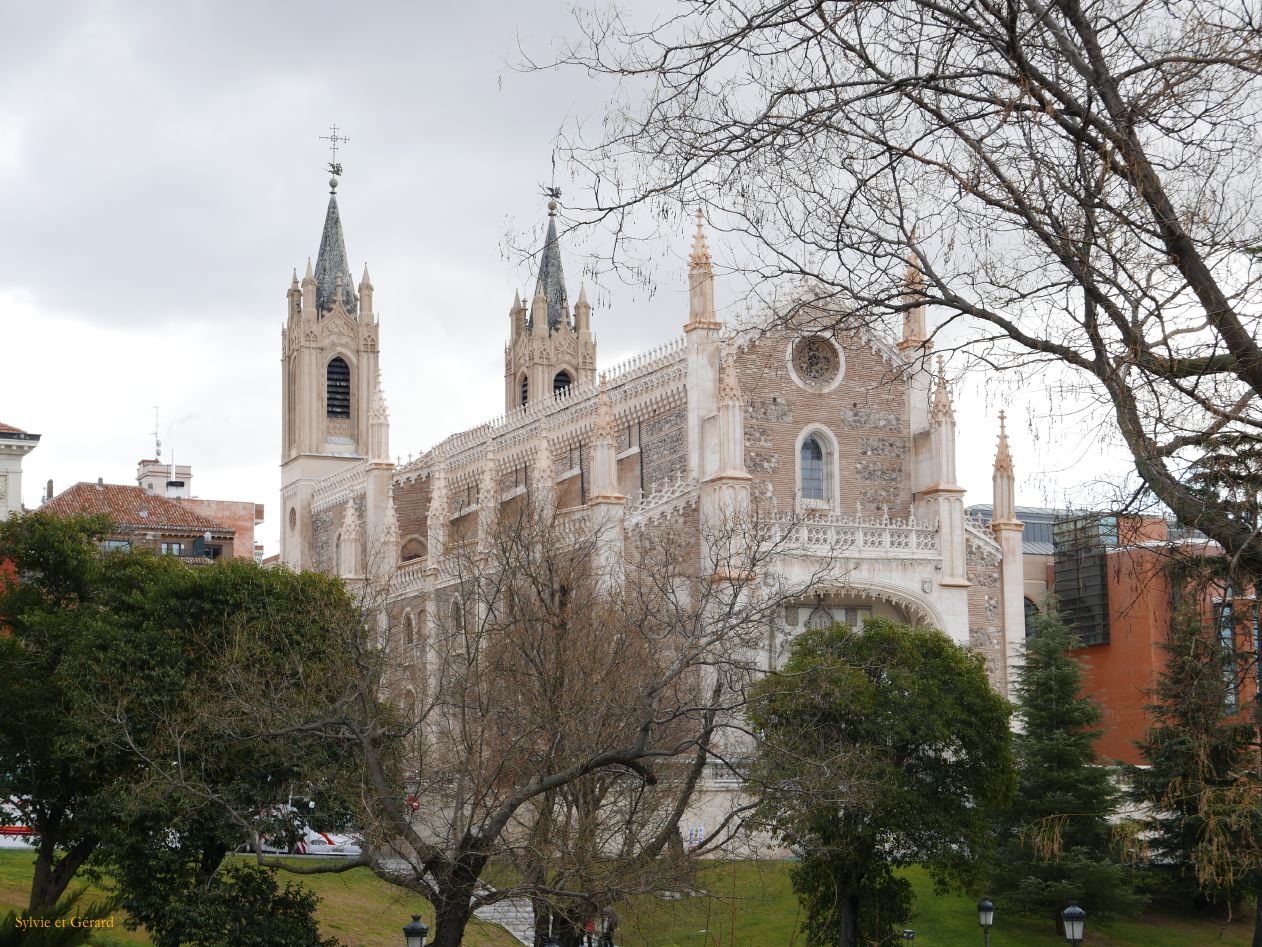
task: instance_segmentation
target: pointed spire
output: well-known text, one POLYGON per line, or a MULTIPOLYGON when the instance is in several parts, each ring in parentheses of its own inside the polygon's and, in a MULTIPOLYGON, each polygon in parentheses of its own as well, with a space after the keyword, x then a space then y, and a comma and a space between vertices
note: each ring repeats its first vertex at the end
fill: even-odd
POLYGON ((704 230, 704 218, 702 210, 698 207, 695 213, 696 219, 696 226, 690 259, 690 269, 694 270, 701 269, 712 270, 712 260, 704 230))
POLYGON ((369 274, 367 265, 365 264, 363 274, 358 288, 360 313, 366 318, 373 315, 373 286, 369 274))
POLYGON ((299 289, 299 284, 298 279, 295 268, 293 272, 291 283, 291 291, 299 289))
POLYGON ((695 329, 719 329, 714 300, 714 278, 711 258, 705 236, 702 211, 698 208, 696 213, 697 229, 694 238, 688 275, 689 291, 689 319, 684 328, 687 333, 695 329))
POLYGON ((1003 527, 1010 528, 1018 523, 1015 511, 1015 469, 1006 434, 1005 413, 1002 409, 999 413, 1000 428, 992 478, 993 489, 992 524, 995 528, 1003 527))
POLYGON ((312 262, 310 256, 308 259, 303 281, 304 286, 309 283, 314 284, 315 280, 313 275, 312 262))
POLYGON ((945 418, 954 421, 953 406, 945 373, 945 369, 943 356, 939 355, 937 359, 937 383, 931 413, 931 418, 935 423, 945 418))
POLYGON ((359 311, 347 258, 339 210, 335 193, 331 192, 315 268, 317 310, 321 312, 329 311, 339 296, 346 311, 353 316, 359 311))
POLYGON ((910 308, 904 309, 902 335, 897 347, 900 352, 919 347, 927 352, 932 349, 932 342, 927 339, 926 318, 926 309, 924 301, 925 281, 915 249, 917 227, 913 226, 909 241, 910 245, 906 259, 907 265, 902 296, 905 304, 910 304, 910 308))
POLYGON ((1014 463, 1010 451, 1006 430, 1006 414, 1002 409, 999 413, 1000 429, 994 467, 995 474, 1001 474, 1014 475, 1014 463))
POLYGON ((579 296, 574 308, 574 322, 575 330, 580 333, 590 333, 590 317, 591 307, 588 301, 584 284, 580 288, 579 296))
MULTIPOLYGON (((551 199, 548 204, 549 217, 544 246, 541 254, 535 293, 537 299, 541 294, 546 301, 547 324, 550 331, 568 323, 569 305, 562 266, 556 224, 557 202, 551 199)), ((532 306, 531 321, 532 327, 536 316, 532 306)))

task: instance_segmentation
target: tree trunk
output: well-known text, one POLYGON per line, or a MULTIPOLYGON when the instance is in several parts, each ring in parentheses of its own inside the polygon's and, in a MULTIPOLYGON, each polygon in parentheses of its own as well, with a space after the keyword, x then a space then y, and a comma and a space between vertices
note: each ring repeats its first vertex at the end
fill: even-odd
POLYGON ((32 916, 43 916, 50 912, 62 896, 79 869, 99 843, 95 838, 89 837, 79 841, 59 859, 56 859, 56 832, 41 833, 28 907, 28 913, 32 916))
MULTIPOLYGON (((1262 745, 1262 654, 1255 653, 1253 659, 1253 683, 1254 687, 1253 702, 1253 721, 1255 737, 1262 745)), ((1251 947, 1262 947, 1262 872, 1256 872, 1255 877, 1255 885, 1254 928, 1251 947)), ((1262 753, 1256 761, 1259 768, 1259 786, 1262 790, 1262 753)), ((1253 584, 1255 596, 1260 583, 1256 580, 1253 584)), ((1254 646, 1256 652, 1257 646, 1256 640, 1254 646)))
POLYGON ((859 897, 854 888, 848 888, 842 895, 842 905, 841 922, 839 926, 839 947, 857 947, 858 943, 859 923, 859 897))
POLYGON ((431 943, 432 947, 460 947, 464 937, 465 930, 472 916, 471 898, 473 894, 473 885, 466 887, 462 885, 458 889, 445 892, 443 897, 435 903, 435 930, 431 943))
POLYGON ((534 918, 534 947, 544 947, 551 929, 552 916, 548 903, 542 899, 536 897, 532 902, 534 918))

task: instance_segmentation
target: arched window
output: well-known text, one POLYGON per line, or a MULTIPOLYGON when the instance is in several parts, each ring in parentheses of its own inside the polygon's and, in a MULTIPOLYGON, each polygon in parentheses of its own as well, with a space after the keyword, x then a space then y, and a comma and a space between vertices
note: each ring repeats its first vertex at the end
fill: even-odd
POLYGON ((800 450, 800 495, 804 500, 828 500, 828 486, 827 453, 819 435, 813 433, 803 440, 800 450))
POLYGON ((464 632, 464 610, 462 602, 458 599, 454 599, 451 604, 450 612, 452 631, 464 632))
POLYGON ((351 395, 349 365, 340 357, 334 357, 328 364, 326 372, 326 407, 327 417, 331 419, 349 419, 351 395))
POLYGON ((405 646, 410 647, 414 646, 416 638, 416 624, 414 616, 410 613, 405 616, 405 629, 404 642, 405 646))
POLYGON ((1038 607, 1034 601, 1027 597, 1024 600, 1025 637, 1032 637, 1035 632, 1035 621, 1040 613, 1038 607))
POLYGON ((554 376, 553 385, 554 397, 568 389, 572 383, 572 378, 569 373, 565 371, 561 371, 554 376))
POLYGON ((519 390, 520 394, 520 405, 525 406, 528 402, 528 378, 524 373, 520 380, 519 390))
POLYGON ((401 561, 408 562, 424 558, 426 554, 426 547, 424 541, 418 537, 409 537, 403 544, 401 552, 401 561))

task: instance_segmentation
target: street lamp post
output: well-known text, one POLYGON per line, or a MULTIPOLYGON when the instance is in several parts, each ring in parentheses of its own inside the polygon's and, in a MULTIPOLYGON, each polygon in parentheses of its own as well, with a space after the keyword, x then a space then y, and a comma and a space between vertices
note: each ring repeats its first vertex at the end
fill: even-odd
POLYGON ((1075 902, 1070 902, 1069 906, 1061 914, 1066 940, 1074 947, 1080 947, 1084 936, 1085 928, 1086 912, 1075 902))
POLYGON ((420 915, 413 915, 411 922, 403 927, 403 932, 405 939, 405 947, 424 947, 428 933, 428 928, 420 919, 420 915))
POLYGON ((977 907, 979 922, 983 932, 983 939, 984 947, 989 947, 989 932, 994 920, 994 905, 987 897, 983 897, 978 903, 977 907))

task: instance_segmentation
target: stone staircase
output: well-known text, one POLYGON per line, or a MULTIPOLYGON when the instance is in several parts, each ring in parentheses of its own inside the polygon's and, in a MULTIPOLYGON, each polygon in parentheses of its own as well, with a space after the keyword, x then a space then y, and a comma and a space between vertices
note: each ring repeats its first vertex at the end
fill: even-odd
POLYGON ((477 909, 474 914, 480 920, 501 926, 520 942, 527 945, 534 945, 534 914, 530 901, 526 899, 508 899, 477 909))

